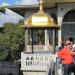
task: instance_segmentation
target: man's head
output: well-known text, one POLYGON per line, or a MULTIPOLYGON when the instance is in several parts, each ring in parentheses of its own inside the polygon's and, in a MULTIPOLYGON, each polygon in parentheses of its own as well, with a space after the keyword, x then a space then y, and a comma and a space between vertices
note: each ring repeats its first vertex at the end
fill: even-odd
POLYGON ((66 40, 65 42, 65 46, 71 49, 72 49, 73 44, 70 40, 66 40))

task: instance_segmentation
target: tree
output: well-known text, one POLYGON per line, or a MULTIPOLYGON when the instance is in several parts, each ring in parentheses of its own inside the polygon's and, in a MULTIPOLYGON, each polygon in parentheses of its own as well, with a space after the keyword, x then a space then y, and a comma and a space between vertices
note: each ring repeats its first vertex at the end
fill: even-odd
MULTIPOLYGON (((2 44, 6 46, 4 47, 8 47, 9 50, 10 50, 10 55, 12 56, 13 60, 19 59, 21 52, 22 51, 24 50, 24 29, 19 27, 19 25, 18 24, 14 24, 9 22, 7 24, 6 22, 3 26, 4 30, 3 29, 3 33, 0 34, 1 35, 0 40, 0 44, 2 44)), ((9 52, 9 51, 8 52, 7 50, 7 55, 9 52)), ((0 49, 1 49, 1 48, 0 47, 0 49)), ((6 48, 6 49, 7 49, 8 48, 6 48)))
POLYGON ((6 60, 6 58, 8 55, 9 51, 9 47, 5 46, 7 45, 1 44, 0 45, 0 61, 3 61, 5 58, 6 60))
POLYGON ((0 7, 0 11, 1 13, 5 13, 5 7, 0 7))

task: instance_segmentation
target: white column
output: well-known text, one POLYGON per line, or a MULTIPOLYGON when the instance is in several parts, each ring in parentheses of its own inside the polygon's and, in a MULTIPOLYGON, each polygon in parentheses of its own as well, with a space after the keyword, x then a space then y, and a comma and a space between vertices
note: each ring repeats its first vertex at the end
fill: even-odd
POLYGON ((47 30, 45 30, 45 43, 44 50, 47 51, 48 49, 49 42, 49 38, 47 30))
POLYGON ((61 34, 61 30, 58 30, 58 46, 61 46, 61 37, 62 39, 61 34))
POLYGON ((28 39, 28 31, 29 30, 25 29, 25 52, 29 52, 27 51, 28 39))
MULTIPOLYGON (((62 41, 61 29, 61 26, 59 31, 58 29, 58 46, 60 46, 62 41)), ((58 16, 58 25, 62 26, 62 21, 63 17, 62 16, 58 16)))

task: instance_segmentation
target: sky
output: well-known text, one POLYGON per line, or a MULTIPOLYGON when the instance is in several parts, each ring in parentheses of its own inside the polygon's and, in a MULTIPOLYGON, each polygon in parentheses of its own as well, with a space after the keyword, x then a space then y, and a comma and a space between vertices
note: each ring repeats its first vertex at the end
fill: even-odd
MULTIPOLYGON (((7 8, 6 14, 0 14, 0 27, 6 22, 12 22, 17 23, 19 20, 25 18, 20 15, 8 9, 7 8)), ((18 5, 31 5, 39 3, 38 2, 38 0, 0 0, 0 6, 5 6, 18 5)))
POLYGON ((0 26, 1 28, 3 24, 7 22, 12 22, 17 23, 19 20, 25 18, 19 15, 20 14, 15 13, 12 11, 8 9, 6 9, 6 13, 4 14, 0 14, 0 26))
POLYGON ((29 4, 33 5, 31 4, 37 4, 38 2, 38 0, 0 0, 0 5, 5 5, 3 4, 8 5, 31 5, 29 4))

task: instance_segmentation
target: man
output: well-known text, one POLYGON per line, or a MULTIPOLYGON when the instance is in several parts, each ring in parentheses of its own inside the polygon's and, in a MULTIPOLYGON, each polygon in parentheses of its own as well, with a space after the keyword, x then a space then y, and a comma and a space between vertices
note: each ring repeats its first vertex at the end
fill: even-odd
POLYGON ((59 51, 58 53, 58 57, 62 59, 62 63, 64 68, 64 74, 62 75, 71 75, 71 71, 70 67, 72 63, 73 65, 73 55, 75 55, 75 52, 72 52, 72 43, 68 40, 66 40, 64 48, 59 51))

